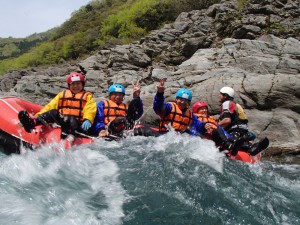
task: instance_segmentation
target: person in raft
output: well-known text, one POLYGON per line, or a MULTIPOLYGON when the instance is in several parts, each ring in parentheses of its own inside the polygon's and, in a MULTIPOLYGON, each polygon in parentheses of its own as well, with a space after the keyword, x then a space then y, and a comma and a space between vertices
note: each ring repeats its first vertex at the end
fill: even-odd
POLYGON ((143 103, 140 97, 140 84, 138 80, 136 84, 132 83, 133 87, 133 99, 129 105, 124 103, 125 89, 123 85, 119 84, 114 84, 109 87, 108 92, 109 96, 108 99, 99 101, 97 105, 97 111, 94 123, 91 129, 92 135, 97 136, 103 137, 108 136, 111 134, 118 134, 126 128, 125 126, 131 123, 130 128, 133 128, 134 119, 135 120, 141 117, 143 113, 143 103), (126 119, 125 123, 123 119, 126 119), (120 118, 120 121, 117 120, 120 118))
MULTIPOLYGON (((192 135, 205 135, 210 127, 206 122, 199 121, 189 108, 192 98, 192 92, 189 90, 183 88, 178 90, 176 94, 176 98, 175 102, 165 102, 164 94, 165 88, 164 84, 166 79, 161 79, 159 84, 157 86, 157 92, 154 98, 153 108, 156 114, 160 116, 161 121, 159 127, 159 132, 164 133, 168 132, 167 126, 171 126, 174 130, 181 133, 186 132, 192 135)), ((222 128, 217 128, 212 131, 212 139, 216 144, 217 146, 221 146, 220 150, 229 150, 232 154, 236 155, 238 150, 242 144, 241 140, 233 141, 227 138, 222 128)))
MULTIPOLYGON (((224 130, 218 123, 218 120, 209 114, 208 106, 206 102, 202 101, 199 101, 195 103, 192 108, 194 114, 197 118, 199 121, 204 122, 206 123, 205 127, 206 129, 206 133, 202 136, 205 138, 209 139, 213 139, 213 135, 215 135, 213 131, 218 129, 223 129, 225 136, 228 138, 226 139, 231 139, 233 140, 238 138, 232 138, 232 136, 225 131, 224 130)), ((219 132, 218 130, 216 134, 220 135, 219 132)), ((222 137, 222 134, 223 132, 220 132, 222 137)))
POLYGON ((198 101, 192 106, 192 110, 194 114, 197 118, 199 120, 206 123, 206 127, 207 133, 205 133, 204 137, 208 139, 212 139, 212 131, 218 128, 218 120, 209 114, 208 107, 207 103, 203 101, 198 101))
POLYGON ((26 132, 30 132, 38 125, 50 123, 55 123, 61 126, 62 130, 62 136, 69 134, 75 134, 75 131, 84 132, 88 131, 92 124, 97 111, 95 99, 94 101, 93 96, 90 92, 83 90, 86 82, 85 76, 82 74, 77 72, 73 72, 68 75, 67 79, 68 89, 65 90, 58 93, 55 98, 51 100, 48 104, 43 107, 40 112, 37 113, 34 118, 30 117, 30 116, 26 110, 23 110, 18 113, 18 117, 26 132))
POLYGON ((218 124, 223 127, 225 131, 226 131, 230 134, 232 138, 239 139, 243 139, 244 141, 243 145, 241 146, 241 150, 245 151, 252 155, 256 155, 267 148, 269 145, 269 139, 266 137, 256 143, 252 144, 252 142, 256 137, 254 133, 248 130, 248 120, 245 112, 241 105, 234 102, 234 98, 235 92, 231 87, 223 87, 220 89, 220 93, 219 97, 221 105, 220 112, 219 120, 218 124))
POLYGON ((219 120, 219 125, 220 125, 227 131, 237 137, 240 137, 248 133, 248 120, 244 110, 240 105, 234 102, 234 98, 235 92, 233 91, 235 90, 230 87, 221 87, 220 92, 219 99, 221 104, 219 120))

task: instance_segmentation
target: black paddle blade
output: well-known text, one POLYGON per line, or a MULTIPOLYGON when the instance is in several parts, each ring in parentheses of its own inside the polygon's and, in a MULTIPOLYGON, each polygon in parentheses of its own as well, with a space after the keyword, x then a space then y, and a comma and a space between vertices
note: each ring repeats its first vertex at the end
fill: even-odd
POLYGON ((124 117, 117 117, 117 118, 110 122, 108 126, 108 130, 110 134, 115 135, 121 135, 124 130, 125 130, 127 122, 126 123, 126 118, 124 117))
POLYGON ((135 122, 138 118, 138 115, 140 110, 142 106, 140 102, 140 101, 139 97, 138 99, 133 99, 129 104, 126 117, 118 117, 114 120, 109 123, 108 128, 109 133, 113 135, 122 136, 122 134, 125 129, 128 130, 133 129, 135 122))
POLYGON ((269 144, 269 140, 266 136, 265 138, 254 144, 253 144, 248 152, 249 154, 250 152, 250 155, 254 156, 266 149, 268 148, 269 144))
POLYGON ((129 104, 126 118, 127 122, 127 126, 126 129, 133 129, 135 122, 138 118, 138 115, 141 108, 141 103, 139 98, 135 99, 133 99, 129 104))

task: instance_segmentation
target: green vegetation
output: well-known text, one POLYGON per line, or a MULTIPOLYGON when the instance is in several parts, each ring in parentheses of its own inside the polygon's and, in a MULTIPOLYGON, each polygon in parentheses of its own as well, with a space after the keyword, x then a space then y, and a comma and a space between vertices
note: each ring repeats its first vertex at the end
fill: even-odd
POLYGON ((18 39, 10 38, 4 39, 0 38, 0 74, 3 74, 13 69, 18 69, 59 63, 66 60, 76 60, 84 57, 103 47, 106 43, 113 44, 125 44, 138 39, 147 34, 149 31, 160 28, 163 24, 174 21, 181 12, 205 8, 218 1, 216 0, 102 0, 100 1, 94 0, 73 13, 71 18, 59 27, 53 29, 41 34, 35 34, 24 39, 18 39))
POLYGON ((0 38, 0 60, 13 57, 16 57, 23 54, 24 53, 29 51, 29 50, 37 45, 37 43, 43 42, 48 40, 51 34, 51 32, 54 32, 54 29, 44 33, 36 34, 31 35, 25 38, 0 38))
POLYGON ((238 0, 238 9, 241 10, 245 8, 250 2, 250 0, 238 0))

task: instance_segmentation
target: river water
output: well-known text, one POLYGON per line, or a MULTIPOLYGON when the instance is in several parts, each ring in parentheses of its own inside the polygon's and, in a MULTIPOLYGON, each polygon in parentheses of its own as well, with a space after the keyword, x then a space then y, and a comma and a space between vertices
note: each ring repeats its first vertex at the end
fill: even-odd
POLYGON ((97 140, 95 144, 78 146, 67 151, 59 143, 42 147, 35 152, 24 149, 21 155, 12 155, 8 156, 0 153, 0 224, 45 225, 99 225, 116 225, 120 224, 131 225, 156 225, 165 224, 169 225, 228 224, 253 224, 257 225, 262 224, 270 225, 277 224, 300 224, 300 164, 264 161, 252 165, 232 160, 227 158, 215 148, 212 141, 170 133, 159 138, 131 137, 118 142, 97 140))

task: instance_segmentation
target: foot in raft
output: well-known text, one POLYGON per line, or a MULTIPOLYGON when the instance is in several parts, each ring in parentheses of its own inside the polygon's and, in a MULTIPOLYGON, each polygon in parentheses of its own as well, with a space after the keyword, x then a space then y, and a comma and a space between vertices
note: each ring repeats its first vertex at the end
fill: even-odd
POLYGON ((33 128, 35 127, 35 123, 34 119, 30 117, 30 116, 26 110, 23 110, 18 113, 18 117, 26 132, 30 133, 33 128))

